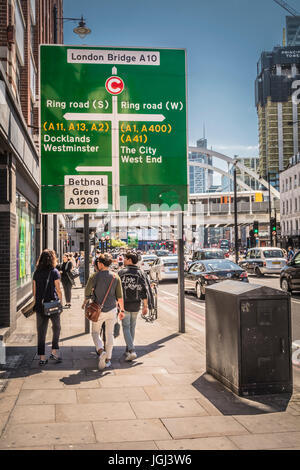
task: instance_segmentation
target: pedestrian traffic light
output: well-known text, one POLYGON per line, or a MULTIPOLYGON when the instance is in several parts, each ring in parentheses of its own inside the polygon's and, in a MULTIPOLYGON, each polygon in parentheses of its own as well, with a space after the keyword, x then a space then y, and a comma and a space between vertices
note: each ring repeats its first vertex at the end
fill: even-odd
POLYGON ((254 236, 257 235, 258 235, 259 229, 259 222, 255 220, 253 223, 253 230, 254 236))

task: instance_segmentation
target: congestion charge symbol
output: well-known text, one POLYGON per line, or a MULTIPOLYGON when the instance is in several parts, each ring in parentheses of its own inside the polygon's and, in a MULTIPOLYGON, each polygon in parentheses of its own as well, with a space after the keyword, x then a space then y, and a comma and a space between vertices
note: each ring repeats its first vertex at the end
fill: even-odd
POLYGON ((124 83, 122 79, 120 77, 116 76, 111 76, 106 80, 105 85, 106 89, 109 93, 113 95, 117 95, 121 93, 124 89, 124 83))

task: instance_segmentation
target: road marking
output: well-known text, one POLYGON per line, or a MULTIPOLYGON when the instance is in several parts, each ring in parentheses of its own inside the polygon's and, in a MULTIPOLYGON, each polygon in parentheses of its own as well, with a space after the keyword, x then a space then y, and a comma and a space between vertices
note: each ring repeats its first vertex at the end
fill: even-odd
MULTIPOLYGON (((188 299, 184 299, 191 302, 191 304, 192 304, 200 308, 205 309, 205 306, 202 305, 192 301, 193 300, 188 299)), ((161 292, 162 292, 170 296, 177 298, 178 296, 167 292, 162 290, 161 292)))
POLYGON ((177 298, 178 296, 174 294, 172 294, 166 291, 162 290, 158 292, 162 292, 170 296, 177 298))
POLYGON ((206 307, 200 304, 196 303, 192 301, 191 302, 192 304, 200 308, 205 309, 206 309, 206 307))

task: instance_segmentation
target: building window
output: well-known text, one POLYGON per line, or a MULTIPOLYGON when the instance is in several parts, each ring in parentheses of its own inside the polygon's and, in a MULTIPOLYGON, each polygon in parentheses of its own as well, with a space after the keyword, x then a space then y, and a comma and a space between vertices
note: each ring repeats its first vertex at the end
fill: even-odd
POLYGON ((296 219, 295 223, 296 225, 295 230, 298 231, 298 220, 296 219))
POLYGON ((297 198, 295 198, 295 211, 296 213, 298 209, 297 208, 297 198))
POLYGON ((292 177, 290 177, 289 180, 289 189, 292 190, 292 177))
POLYGON ((288 179, 286 179, 286 191, 288 191, 288 179))
POLYGON ((35 210, 21 194, 17 193, 16 201, 17 211, 16 252, 17 255, 16 260, 16 269, 17 287, 21 287, 26 284, 31 283, 33 274, 35 269, 36 251, 36 238, 35 233, 36 229, 35 224, 36 214, 35 210))
POLYGON ((31 56, 30 61, 30 88, 33 100, 35 101, 36 97, 36 72, 35 68, 34 63, 31 56))
POLYGON ((33 52, 34 46, 35 30, 35 27, 32 21, 31 22, 31 26, 30 30, 31 36, 31 48, 33 52))
POLYGON ((290 201, 290 213, 292 214, 293 211, 292 206, 292 198, 290 201))
POLYGON ((289 212, 289 203, 287 199, 286 204, 286 214, 290 213, 289 212))
POLYGON ((285 223, 284 221, 282 225, 283 229, 283 234, 285 234, 285 223))
POLYGON ((30 128, 32 136, 34 133, 34 106, 32 100, 30 102, 30 123, 32 127, 30 128))
POLYGON ((30 0, 30 5, 31 9, 30 7, 31 17, 32 23, 35 24, 36 20, 35 7, 36 9, 36 1, 34 0, 30 0))
POLYGON ((286 232, 288 236, 289 232, 289 221, 287 221, 286 224, 286 228, 287 232, 286 232))
POLYGON ((20 83, 21 66, 19 59, 17 57, 16 62, 16 86, 17 92, 20 98, 20 89, 21 81, 20 83))
POLYGON ((25 28, 24 21, 20 5, 18 0, 16 0, 15 5, 15 13, 16 35, 16 44, 19 57, 22 64, 23 66, 24 64, 24 30, 25 28))
POLYGON ((297 176, 295 173, 294 178, 294 188, 297 188, 297 176))
POLYGON ((283 200, 282 207, 282 215, 285 215, 285 203, 283 200))

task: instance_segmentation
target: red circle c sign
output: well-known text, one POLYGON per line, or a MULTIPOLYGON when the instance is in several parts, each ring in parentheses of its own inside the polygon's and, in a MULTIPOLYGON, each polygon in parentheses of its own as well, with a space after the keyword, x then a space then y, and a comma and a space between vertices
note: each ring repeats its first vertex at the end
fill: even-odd
POLYGON ((110 76, 106 81, 105 85, 106 89, 109 93, 113 95, 117 95, 121 93, 123 91, 124 87, 124 83, 122 79, 120 77, 116 76, 110 76))

